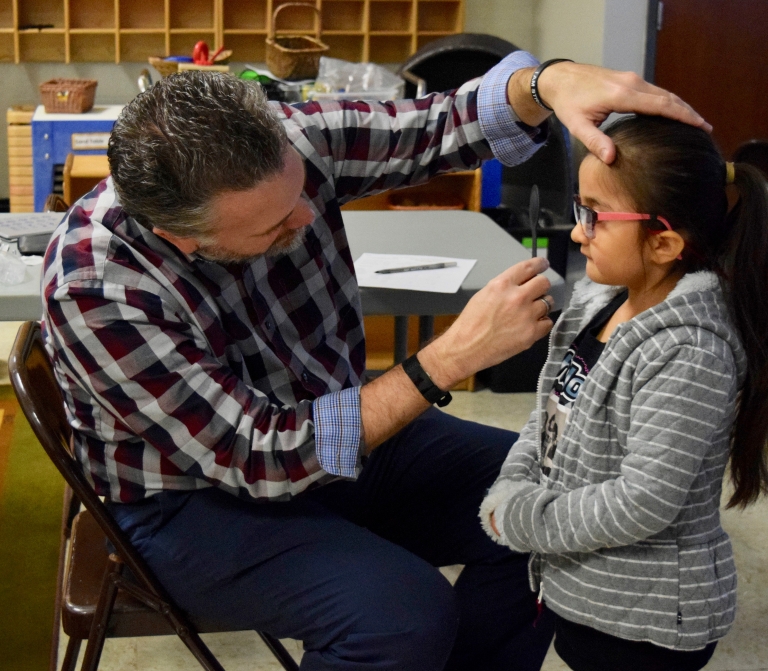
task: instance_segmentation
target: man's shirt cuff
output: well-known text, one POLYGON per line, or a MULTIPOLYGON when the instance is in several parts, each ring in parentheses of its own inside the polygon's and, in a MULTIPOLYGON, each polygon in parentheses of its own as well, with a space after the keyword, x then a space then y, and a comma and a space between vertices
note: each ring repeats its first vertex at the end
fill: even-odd
POLYGON ((362 468, 360 451, 361 447, 361 433, 360 390, 358 386, 321 396, 313 402, 316 454, 321 467, 327 472, 333 475, 350 478, 357 478, 362 468))
POLYGON ((538 65, 538 61, 529 53, 522 51, 516 51, 510 54, 485 74, 478 90, 478 119, 484 136, 489 143, 494 154, 505 165, 516 165, 527 160, 546 139, 546 123, 539 127, 532 127, 522 122, 508 101, 507 86, 510 78, 517 70, 538 65))

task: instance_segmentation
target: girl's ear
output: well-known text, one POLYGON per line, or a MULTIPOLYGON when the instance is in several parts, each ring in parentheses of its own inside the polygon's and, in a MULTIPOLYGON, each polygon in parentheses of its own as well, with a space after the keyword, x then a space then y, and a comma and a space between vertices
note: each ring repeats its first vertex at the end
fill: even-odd
POLYGON ((657 264, 662 265, 673 262, 681 255, 685 245, 685 240, 678 232, 669 230, 652 234, 648 236, 648 242, 650 253, 650 259, 657 264))

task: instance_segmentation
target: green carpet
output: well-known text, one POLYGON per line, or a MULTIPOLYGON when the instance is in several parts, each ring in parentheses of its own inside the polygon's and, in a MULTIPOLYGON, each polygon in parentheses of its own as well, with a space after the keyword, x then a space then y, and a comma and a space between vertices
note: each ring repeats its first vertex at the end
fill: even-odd
POLYGON ((43 671, 48 668, 52 629, 62 500, 64 481, 39 444, 16 402, 12 389, 3 385, 0 389, 0 410, 5 410, 0 430, 0 671, 43 671))

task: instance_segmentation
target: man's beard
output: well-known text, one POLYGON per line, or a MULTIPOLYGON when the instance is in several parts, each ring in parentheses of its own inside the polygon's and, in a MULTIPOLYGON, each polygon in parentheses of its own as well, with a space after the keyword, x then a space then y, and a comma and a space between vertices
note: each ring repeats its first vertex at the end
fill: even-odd
POLYGON ((304 244, 307 227, 288 231, 277 237, 265 252, 255 255, 246 255, 231 251, 224 251, 212 244, 201 246, 195 253, 206 260, 226 265, 231 264, 239 264, 251 262, 263 257, 277 258, 297 250, 304 244))

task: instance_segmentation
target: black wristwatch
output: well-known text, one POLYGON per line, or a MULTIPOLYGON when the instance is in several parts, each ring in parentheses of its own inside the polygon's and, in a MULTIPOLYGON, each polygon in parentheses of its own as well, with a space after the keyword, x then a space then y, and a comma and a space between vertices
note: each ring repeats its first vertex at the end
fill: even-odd
POLYGON ((442 407, 446 406, 452 399, 450 392, 442 390, 434 384, 428 373, 423 369, 415 353, 403 362, 402 366, 404 371, 411 380, 422 395, 429 403, 442 407))

